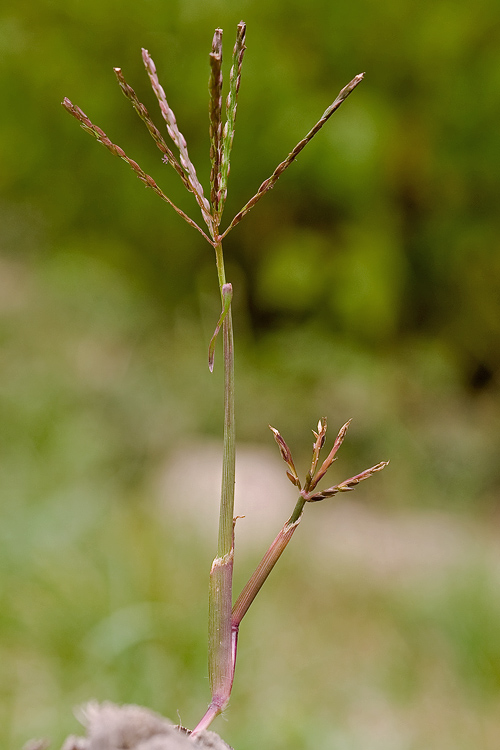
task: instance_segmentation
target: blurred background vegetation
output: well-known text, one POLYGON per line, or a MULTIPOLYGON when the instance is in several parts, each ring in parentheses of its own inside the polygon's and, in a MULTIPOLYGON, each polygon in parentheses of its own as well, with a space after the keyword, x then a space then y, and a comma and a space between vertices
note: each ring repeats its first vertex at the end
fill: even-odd
MULTIPOLYGON (((346 1, 222 0, 23 0, 0 11, 0 509, 0 745, 17 750, 31 736, 49 736, 56 744, 78 728, 71 709, 89 698, 143 703, 192 727, 208 703, 205 636, 207 576, 216 537, 184 507, 205 503, 203 446, 221 434, 220 370, 209 376, 206 348, 220 309, 211 248, 120 163, 85 134, 59 105, 66 95, 159 181, 165 192, 197 219, 197 210, 157 151, 115 83, 112 67, 118 65, 152 113, 158 112, 140 58, 140 46, 149 48, 204 185, 209 173, 207 107, 208 56, 214 27, 224 27, 227 64, 239 20, 247 21, 247 42, 226 214, 228 222, 354 75, 366 70, 366 79, 269 194, 226 241, 227 271, 235 289, 238 433, 243 446, 272 445, 268 422, 281 429, 304 467, 316 420, 328 415, 332 431, 354 418, 339 466, 340 479, 388 457, 391 467, 358 490, 352 505, 308 508, 306 525, 242 627, 240 659, 228 720, 214 727, 235 747, 427 750, 498 748, 500 740, 500 572, 498 515, 500 494, 500 210, 500 10, 495 0, 346 1), (174 449, 193 456, 165 473, 174 449)), ((263 525, 261 542, 246 547, 236 562, 239 586, 276 530, 263 525)))

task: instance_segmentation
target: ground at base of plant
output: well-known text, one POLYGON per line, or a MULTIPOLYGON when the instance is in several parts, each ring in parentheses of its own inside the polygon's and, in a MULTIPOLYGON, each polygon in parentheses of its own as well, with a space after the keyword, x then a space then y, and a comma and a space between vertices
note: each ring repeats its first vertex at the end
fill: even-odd
MULTIPOLYGON (((204 731, 192 738, 189 735, 189 730, 174 724, 169 720, 146 708, 134 705, 125 705, 121 706, 108 702, 101 703, 90 702, 77 711, 77 715, 86 730, 86 737, 71 736, 66 739, 61 750, 121 750, 125 747, 129 750, 187 750, 196 747, 200 750, 233 750, 215 732, 204 731)), ((46 750, 51 746, 46 740, 34 740, 25 745, 24 750, 46 750)))

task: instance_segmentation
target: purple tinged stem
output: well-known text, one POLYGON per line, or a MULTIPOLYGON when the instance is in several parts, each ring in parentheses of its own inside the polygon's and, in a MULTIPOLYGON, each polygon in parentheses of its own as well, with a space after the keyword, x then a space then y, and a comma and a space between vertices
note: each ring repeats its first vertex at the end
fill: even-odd
POLYGON ((301 520, 301 516, 291 524, 290 520, 284 525, 266 552, 252 575, 242 590, 232 610, 232 621, 233 629, 237 629, 240 623, 275 565, 291 539, 301 520))

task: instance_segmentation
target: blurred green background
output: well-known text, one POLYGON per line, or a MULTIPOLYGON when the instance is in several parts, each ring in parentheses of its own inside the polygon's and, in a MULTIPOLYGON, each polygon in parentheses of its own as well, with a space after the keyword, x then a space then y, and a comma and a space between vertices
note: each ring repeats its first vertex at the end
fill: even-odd
MULTIPOLYGON (((227 274, 235 289, 238 434, 242 447, 274 450, 267 423, 278 427, 305 468, 314 425, 325 414, 333 432, 350 417, 354 421, 335 470, 339 480, 387 457, 391 467, 359 489, 351 503, 314 506, 242 629, 236 683, 227 719, 213 726, 237 749, 417 750, 497 749, 500 742, 500 571, 498 514, 500 494, 500 210, 500 9, 495 0, 345 1, 111 0, 23 0, 0 11, 0 496, 0 745, 13 750, 32 736, 48 736, 57 744, 78 727, 72 707, 90 698, 143 703, 192 727, 206 707, 206 588, 216 532, 201 519, 218 513, 208 486, 204 449, 221 435, 220 358, 212 377, 206 365, 207 346, 220 310, 212 249, 117 160, 95 143, 59 105, 66 95, 159 181, 165 192, 198 220, 198 212, 116 85, 112 68, 118 66, 161 125, 139 54, 149 48, 203 184, 208 184, 207 59, 215 26, 224 27, 226 73, 238 21, 247 21, 247 40, 225 226, 355 74, 366 70, 366 79, 258 206, 226 239, 227 274)), ((246 545, 237 559, 237 585, 241 585, 281 522, 271 527, 263 522, 260 539, 246 545)))

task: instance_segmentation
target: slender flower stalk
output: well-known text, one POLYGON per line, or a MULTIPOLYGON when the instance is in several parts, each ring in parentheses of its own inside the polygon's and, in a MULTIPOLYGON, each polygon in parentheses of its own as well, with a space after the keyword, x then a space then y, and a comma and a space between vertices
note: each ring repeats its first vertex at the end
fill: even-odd
POLYGON ((357 75, 340 93, 309 132, 261 185, 257 192, 235 216, 221 235, 219 228, 226 197, 245 44, 246 25, 242 22, 238 26, 232 59, 223 126, 222 119, 222 29, 215 29, 210 56, 209 109, 210 159, 211 163, 209 199, 207 199, 188 152, 187 144, 159 81, 155 65, 148 51, 142 50, 143 61, 166 125, 167 134, 180 154, 177 158, 152 120, 146 108, 126 81, 120 68, 114 69, 119 86, 143 122, 162 155, 163 161, 172 167, 188 191, 192 192, 208 230, 208 234, 190 217, 173 203, 153 179, 78 108, 65 97, 63 105, 95 139, 130 166, 142 182, 166 202, 214 248, 222 310, 209 346, 208 358, 209 370, 213 371, 216 341, 221 330, 223 343, 224 391, 223 464, 217 552, 210 571, 208 656, 211 699, 208 709, 191 734, 196 735, 208 726, 228 705, 234 677, 239 626, 249 607, 298 527, 307 502, 316 502, 353 489, 358 484, 386 466, 388 462, 382 462, 340 483, 323 490, 317 490, 317 485, 332 465, 346 434, 349 422, 342 427, 328 456, 318 468, 320 454, 326 440, 327 419, 321 419, 315 432, 311 465, 302 484, 299 478, 290 449, 278 431, 271 427, 285 464, 287 477, 300 494, 290 516, 266 552, 233 606, 232 591, 234 550, 235 426, 234 389, 234 351, 232 309, 233 287, 226 279, 222 240, 275 184, 279 178, 361 81, 364 74, 357 75))

